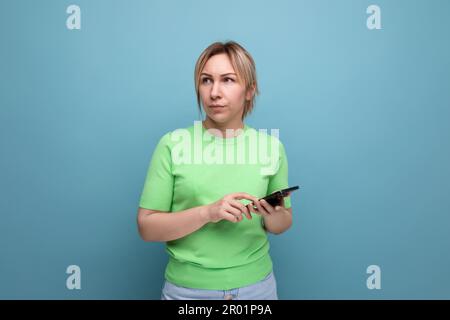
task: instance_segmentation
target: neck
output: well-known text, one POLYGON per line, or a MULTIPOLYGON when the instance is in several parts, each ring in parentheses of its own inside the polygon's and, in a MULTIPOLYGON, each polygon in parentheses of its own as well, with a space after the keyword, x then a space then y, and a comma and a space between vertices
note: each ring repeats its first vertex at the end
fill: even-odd
POLYGON ((206 117, 206 119, 202 122, 204 127, 207 129, 211 129, 213 128, 221 131, 222 137, 229 138, 236 136, 236 130, 245 128, 244 127, 244 123, 241 119, 235 120, 237 121, 232 121, 225 123, 218 123, 214 121, 208 117, 206 117), (231 132, 226 132, 227 129, 233 129, 233 131, 231 132))

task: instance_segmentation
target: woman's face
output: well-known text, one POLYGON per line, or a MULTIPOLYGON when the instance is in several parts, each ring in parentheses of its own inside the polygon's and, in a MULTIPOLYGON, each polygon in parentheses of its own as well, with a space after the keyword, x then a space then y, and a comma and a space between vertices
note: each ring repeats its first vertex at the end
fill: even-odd
POLYGON ((231 62, 226 54, 218 54, 213 56, 208 60, 203 69, 200 76, 199 92, 205 112, 210 119, 218 123, 224 124, 236 121, 241 121, 244 108, 244 103, 246 99, 251 99, 251 93, 246 94, 244 85, 239 81, 236 73, 232 66, 231 62))

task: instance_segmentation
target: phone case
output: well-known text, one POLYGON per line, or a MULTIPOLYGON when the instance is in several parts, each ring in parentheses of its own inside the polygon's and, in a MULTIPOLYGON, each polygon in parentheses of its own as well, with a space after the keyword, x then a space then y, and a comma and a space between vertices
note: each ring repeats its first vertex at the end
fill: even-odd
POLYGON ((282 198, 287 196, 289 192, 299 189, 299 186, 295 186, 293 187, 287 188, 273 193, 262 198, 263 199, 268 202, 271 206, 274 206, 281 205, 281 202, 282 198))

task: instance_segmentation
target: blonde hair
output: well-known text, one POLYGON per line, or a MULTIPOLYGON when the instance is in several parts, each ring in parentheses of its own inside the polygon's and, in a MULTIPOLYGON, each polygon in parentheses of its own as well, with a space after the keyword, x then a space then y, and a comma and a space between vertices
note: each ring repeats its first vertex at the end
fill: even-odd
POLYGON ((251 113, 252 109, 254 108, 256 95, 259 95, 255 64, 253 58, 241 45, 233 41, 229 41, 225 42, 216 42, 207 47, 202 53, 196 62, 194 75, 195 87, 197 98, 197 103, 201 114, 201 102, 199 89, 200 83, 200 75, 208 60, 215 55, 225 53, 230 60, 233 67, 236 72, 239 79, 245 86, 246 93, 254 87, 255 87, 255 91, 251 99, 245 101, 242 119, 244 119, 247 114, 251 113))

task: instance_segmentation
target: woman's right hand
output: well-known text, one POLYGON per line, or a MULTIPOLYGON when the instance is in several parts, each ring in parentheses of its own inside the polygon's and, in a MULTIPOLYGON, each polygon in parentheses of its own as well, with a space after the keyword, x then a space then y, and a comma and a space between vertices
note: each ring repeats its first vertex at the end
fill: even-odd
POLYGON ((236 200, 242 199, 246 199, 252 201, 254 205, 261 209, 261 205, 259 203, 258 198, 246 193, 242 192, 238 192, 225 195, 223 198, 211 204, 205 206, 202 214, 206 222, 211 222, 215 223, 222 220, 227 220, 234 223, 239 222, 243 219, 243 214, 245 214, 248 219, 252 219, 251 213, 250 213, 248 204, 247 206, 236 200))

